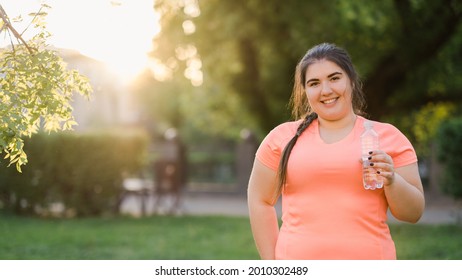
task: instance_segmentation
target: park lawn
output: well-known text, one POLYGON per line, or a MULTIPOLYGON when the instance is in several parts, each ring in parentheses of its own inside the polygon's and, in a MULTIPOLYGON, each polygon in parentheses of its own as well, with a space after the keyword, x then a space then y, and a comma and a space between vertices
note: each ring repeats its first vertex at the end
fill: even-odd
MULTIPOLYGON (((150 260, 187 259, 194 260, 259 259, 253 240, 248 219, 244 217, 194 216, 171 217, 163 216, 140 218, 121 217, 73 219, 40 219, 0 215, 0 259, 7 260, 31 259, 58 260, 150 260)), ((398 259, 462 259, 462 228, 454 225, 422 225, 392 224, 391 229, 397 249, 398 259)))
POLYGON ((248 220, 244 218, 209 216, 200 217, 194 216, 173 217, 163 216, 140 218, 123 217, 109 218, 60 219, 42 219, 7 216, 0 216, 0 259, 18 259, 73 260, 77 259, 90 260, 122 260, 185 259, 254 259, 258 257, 253 241, 248 220))
POLYGON ((390 230, 396 246, 398 260, 399 259, 432 260, 462 260, 462 226, 454 225, 442 225, 398 224, 390 224, 390 230))

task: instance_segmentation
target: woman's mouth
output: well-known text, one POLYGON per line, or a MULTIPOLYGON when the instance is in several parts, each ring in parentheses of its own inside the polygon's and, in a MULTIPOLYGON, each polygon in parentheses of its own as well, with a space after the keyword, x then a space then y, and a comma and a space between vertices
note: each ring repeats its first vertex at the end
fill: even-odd
POLYGON ((334 102, 339 98, 337 97, 335 98, 329 99, 321 101, 323 104, 330 104, 334 102))

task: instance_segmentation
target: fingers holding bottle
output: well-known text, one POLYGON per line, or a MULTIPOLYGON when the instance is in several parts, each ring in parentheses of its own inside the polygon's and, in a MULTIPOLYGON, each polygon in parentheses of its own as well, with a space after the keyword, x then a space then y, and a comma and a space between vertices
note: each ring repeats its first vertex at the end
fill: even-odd
POLYGON ((390 155, 380 150, 376 150, 369 152, 368 163, 370 167, 374 168, 377 174, 382 177, 384 181, 384 185, 389 185, 393 184, 395 177, 395 173, 394 164, 392 159, 390 155))

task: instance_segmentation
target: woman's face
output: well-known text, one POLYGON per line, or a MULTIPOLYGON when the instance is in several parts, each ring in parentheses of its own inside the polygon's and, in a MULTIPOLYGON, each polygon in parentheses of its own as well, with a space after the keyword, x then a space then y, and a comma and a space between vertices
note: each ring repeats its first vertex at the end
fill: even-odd
POLYGON ((352 89, 351 82, 347 74, 336 64, 327 60, 320 60, 310 65, 306 71, 305 80, 305 91, 310 105, 313 111, 317 113, 320 118, 330 121, 335 121, 349 116, 354 113, 352 105, 352 89))

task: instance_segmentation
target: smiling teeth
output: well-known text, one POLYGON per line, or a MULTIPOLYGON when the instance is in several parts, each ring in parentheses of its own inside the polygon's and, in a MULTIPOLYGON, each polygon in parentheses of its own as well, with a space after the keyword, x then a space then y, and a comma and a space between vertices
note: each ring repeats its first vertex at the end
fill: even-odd
POLYGON ((333 98, 333 99, 322 101, 324 104, 329 104, 335 102, 337 98, 333 98))

